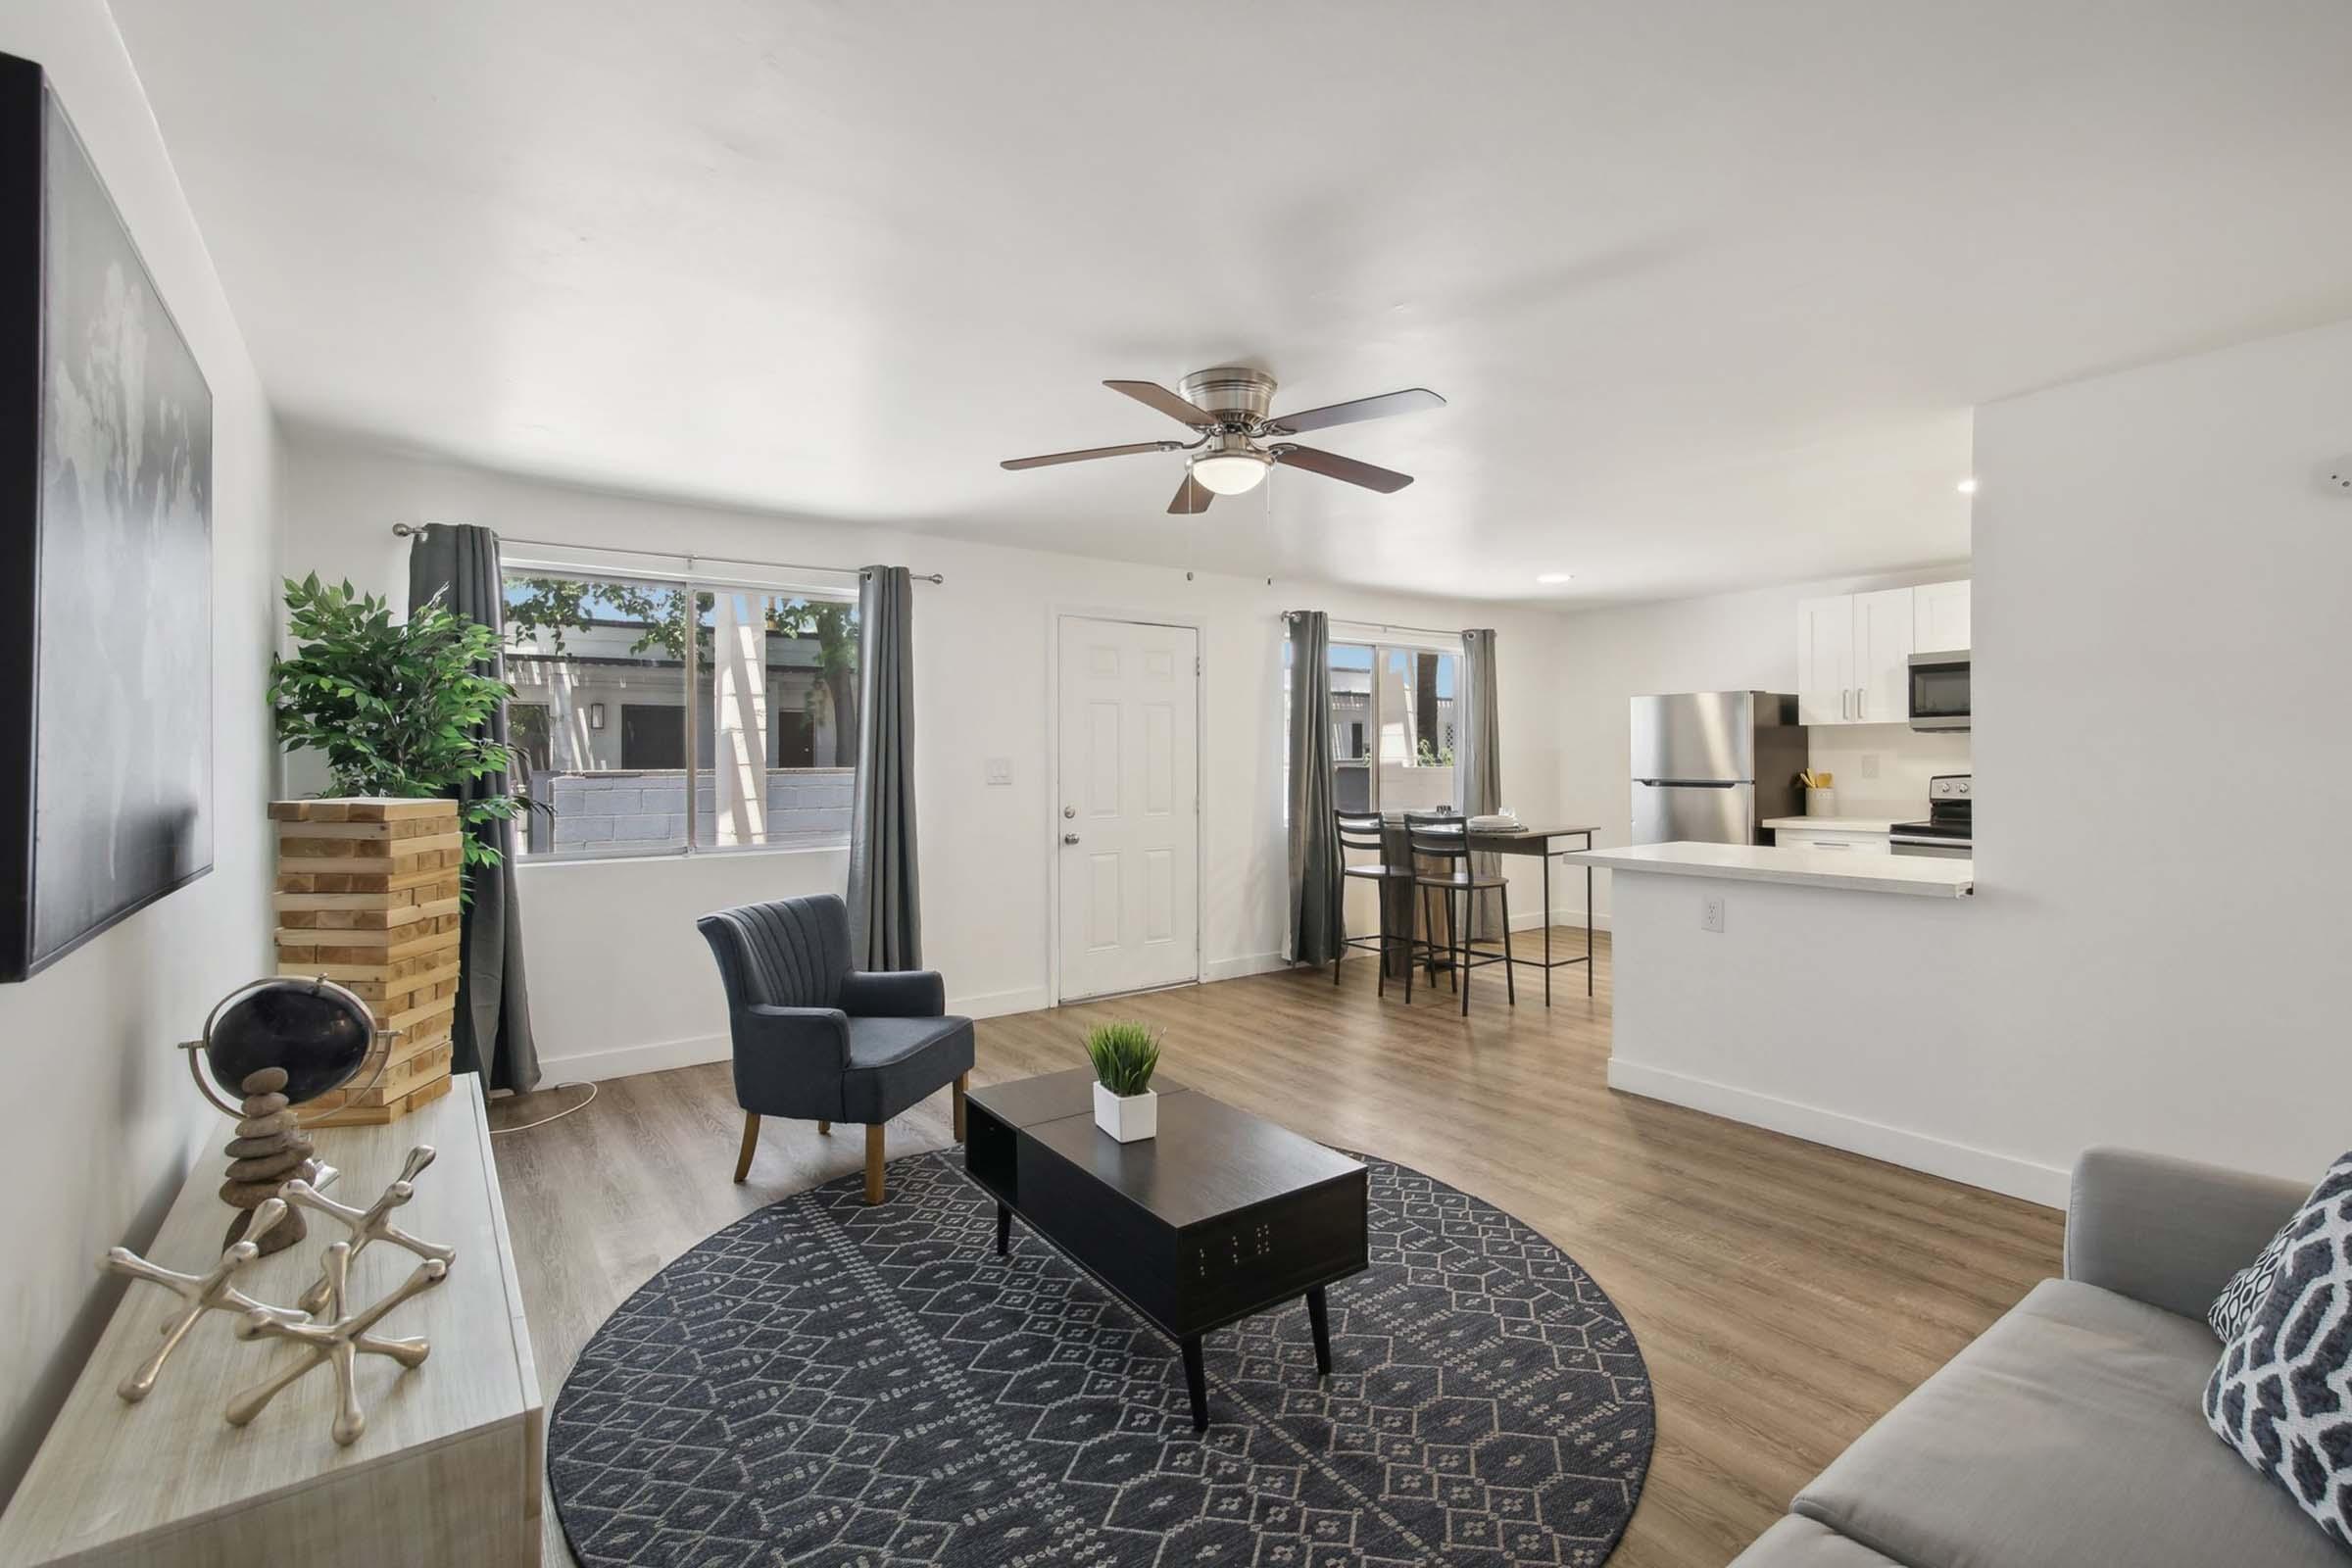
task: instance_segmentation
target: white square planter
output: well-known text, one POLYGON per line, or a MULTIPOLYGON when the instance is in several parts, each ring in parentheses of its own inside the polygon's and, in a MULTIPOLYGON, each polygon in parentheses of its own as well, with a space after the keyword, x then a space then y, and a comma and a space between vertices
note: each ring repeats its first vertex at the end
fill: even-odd
POLYGON ((1126 1143, 1154 1138, 1156 1131, 1156 1092, 1151 1090, 1132 1097, 1117 1097, 1099 1081, 1093 1085, 1095 1122, 1099 1128, 1119 1142, 1126 1143))

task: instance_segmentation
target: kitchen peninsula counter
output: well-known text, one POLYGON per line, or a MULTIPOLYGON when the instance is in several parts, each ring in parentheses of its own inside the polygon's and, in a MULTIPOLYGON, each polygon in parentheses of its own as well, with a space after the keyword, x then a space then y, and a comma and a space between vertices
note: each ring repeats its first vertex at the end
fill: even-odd
POLYGON ((1803 885, 1856 892, 1960 899, 1974 893, 1973 862, 1933 857, 1862 856, 1832 850, 1678 842, 1567 854, 1564 859, 1621 873, 1642 873, 1803 885))
POLYGON ((2068 1175, 2004 1149, 1964 1146, 1923 1130, 1923 1103, 1968 1111, 1983 1126, 2023 1091, 2012 1078, 1979 1071, 1985 997, 2000 985, 1980 961, 1984 915, 1969 859, 1682 842, 1597 850, 1562 858, 1609 871, 1609 1085, 1617 1092, 1661 1101, 2052 1205, 2065 1201, 2068 1175))

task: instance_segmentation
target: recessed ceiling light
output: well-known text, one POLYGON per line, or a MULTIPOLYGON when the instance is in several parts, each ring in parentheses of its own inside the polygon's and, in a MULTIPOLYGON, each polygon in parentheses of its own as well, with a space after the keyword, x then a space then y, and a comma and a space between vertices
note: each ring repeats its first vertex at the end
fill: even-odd
POLYGON ((1972 496, 1978 492, 1979 486, 1978 480, 1973 476, 1959 480, 1955 487, 1958 493, 1972 496))
POLYGON ((1549 585, 1555 585, 1565 583, 1572 580, 1572 574, 1564 572, 1546 572, 1537 575, 1536 580, 1539 584, 1549 585))

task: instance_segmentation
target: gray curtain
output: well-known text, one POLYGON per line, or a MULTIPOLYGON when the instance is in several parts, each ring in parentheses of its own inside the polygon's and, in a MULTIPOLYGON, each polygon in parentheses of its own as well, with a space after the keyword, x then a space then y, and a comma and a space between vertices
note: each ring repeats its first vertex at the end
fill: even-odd
MULTIPOLYGON (((1500 808, 1498 732, 1494 629, 1475 629, 1463 631, 1462 687, 1466 719, 1459 740, 1460 784, 1463 811, 1470 816, 1494 812, 1500 808)), ((1498 938, 1501 933, 1501 900, 1498 892, 1475 894, 1471 933, 1479 939, 1498 938)), ((1481 876, 1500 874, 1502 858, 1492 853, 1473 856, 1473 867, 1481 876)))
MULTIPOLYGON (((528 1011, 512 821, 494 821, 474 826, 475 837, 501 853, 500 864, 467 869, 469 898, 462 913, 462 964, 453 1032, 453 1072, 480 1072, 489 1088, 524 1092, 538 1086, 540 1068, 528 1011)), ((497 535, 480 526, 433 524, 413 536, 409 602, 413 611, 438 594, 451 611, 489 627, 499 636, 500 650, 481 672, 504 680, 503 594, 497 535)), ((510 776, 502 770, 466 783, 458 793, 462 802, 509 793, 510 776)), ((507 706, 501 702, 484 725, 489 739, 504 745, 509 735, 507 706)))
POLYGON ((1333 800, 1333 719, 1329 676, 1328 617, 1323 612, 1293 612, 1289 617, 1291 694, 1288 744, 1288 806, 1289 931, 1292 961, 1316 964, 1330 963, 1337 950, 1340 855, 1333 800))
POLYGON ((913 760, 910 575, 906 567, 870 566, 861 573, 859 667, 860 714, 848 891, 853 957, 858 968, 874 971, 921 968, 921 943, 913 760))

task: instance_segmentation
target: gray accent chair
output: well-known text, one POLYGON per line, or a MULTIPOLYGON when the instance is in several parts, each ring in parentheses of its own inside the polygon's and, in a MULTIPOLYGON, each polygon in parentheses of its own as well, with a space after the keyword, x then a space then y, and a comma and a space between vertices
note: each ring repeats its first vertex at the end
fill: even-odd
POLYGON ((839 896, 823 895, 742 906, 704 916, 696 922, 717 960, 730 1011, 736 1095, 747 1117, 734 1181, 746 1181, 764 1115, 814 1120, 825 1135, 835 1121, 865 1125, 865 1201, 878 1204, 884 1198, 884 1123, 941 1088, 952 1088, 955 1138, 965 1137, 965 1092, 975 1054, 970 1019, 945 1014, 943 979, 934 971, 866 972, 853 969, 847 906, 839 896))
POLYGON ((2095 1148, 2080 1157, 2073 1175, 2062 1278, 2046 1281, 1862 1436, 1797 1495, 1786 1517, 1736 1560, 1736 1568, 2063 1568, 2109 1564, 2142 1568, 2345 1568, 2347 1557, 2276 1483, 2258 1474, 2207 1427, 2200 1400, 2222 1348, 2202 1316, 2233 1272, 2250 1262, 2306 1198, 2307 1187, 2145 1153, 2095 1148))

